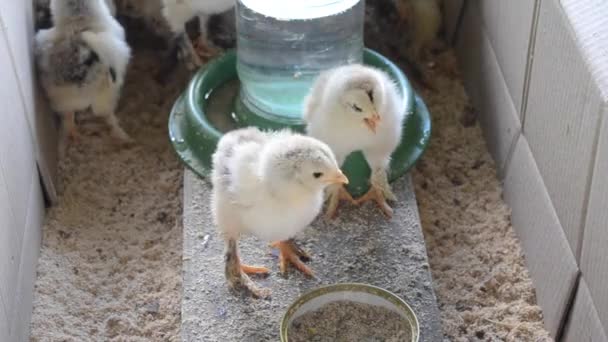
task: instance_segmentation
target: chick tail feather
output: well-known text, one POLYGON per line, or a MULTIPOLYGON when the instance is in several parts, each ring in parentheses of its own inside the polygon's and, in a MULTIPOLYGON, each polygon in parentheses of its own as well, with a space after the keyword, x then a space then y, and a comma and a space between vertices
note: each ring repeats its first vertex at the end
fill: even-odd
POLYGON ((102 63, 108 67, 108 74, 115 84, 117 77, 121 77, 125 74, 130 55, 130 48, 125 42, 117 38, 108 32, 102 32, 98 33, 90 31, 85 31, 80 34, 83 40, 98 56, 102 63))

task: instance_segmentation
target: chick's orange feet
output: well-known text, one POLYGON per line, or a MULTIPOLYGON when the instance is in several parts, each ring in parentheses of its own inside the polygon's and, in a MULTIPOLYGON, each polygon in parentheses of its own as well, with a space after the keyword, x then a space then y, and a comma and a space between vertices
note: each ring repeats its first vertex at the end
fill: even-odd
POLYGON ((287 240, 285 241, 278 241, 271 244, 272 248, 277 248, 279 251, 279 262, 280 270, 283 275, 286 275, 287 271, 287 267, 290 263, 297 269, 308 276, 314 277, 313 271, 307 266, 303 262, 303 260, 306 261, 310 260, 310 256, 304 251, 299 247, 297 246, 293 240, 287 240))
MULTIPOLYGON (((392 218, 393 213, 393 209, 388 205, 387 200, 382 189, 374 185, 371 185, 369 190, 367 193, 356 200, 356 204, 359 205, 367 201, 373 200, 378 206, 382 211, 387 218, 392 218)), ((394 200, 392 197, 388 199, 394 200)))
POLYGON ((354 205, 358 205, 357 201, 355 201, 351 195, 344 186, 340 185, 336 185, 329 189, 329 201, 327 209, 325 216, 328 219, 335 219, 337 216, 337 210, 341 201, 347 201, 354 205))

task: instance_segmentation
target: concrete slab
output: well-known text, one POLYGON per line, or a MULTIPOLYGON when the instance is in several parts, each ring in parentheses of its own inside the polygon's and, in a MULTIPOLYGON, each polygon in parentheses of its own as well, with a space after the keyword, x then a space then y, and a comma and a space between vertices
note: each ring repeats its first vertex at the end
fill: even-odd
POLYGON ((319 279, 309 279, 296 272, 290 272, 287 279, 281 277, 278 270, 278 260, 264 242, 248 237, 239 242, 243 262, 270 267, 273 273, 266 279, 253 278, 257 283, 272 290, 272 300, 258 300, 242 296, 235 296, 228 288, 224 275, 223 242, 211 220, 210 203, 211 186, 205 181, 199 179, 188 170, 185 174, 184 209, 184 292, 182 307, 182 341, 279 341, 279 322, 287 307, 301 294, 317 286, 339 282, 363 282, 386 288, 404 298, 415 310, 421 323, 422 335, 420 341, 442 341, 442 335, 438 308, 434 292, 414 194, 409 176, 400 178, 393 186, 399 200, 392 220, 385 219, 378 209, 369 204, 357 209, 344 205, 336 222, 326 223, 321 216, 297 240, 312 257, 310 265, 319 279))

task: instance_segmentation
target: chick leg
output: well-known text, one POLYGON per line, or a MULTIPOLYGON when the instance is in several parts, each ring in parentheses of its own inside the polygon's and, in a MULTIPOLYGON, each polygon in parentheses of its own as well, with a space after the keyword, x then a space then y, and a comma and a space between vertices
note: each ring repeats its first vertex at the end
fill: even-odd
POLYGON ((338 185, 337 184, 329 187, 328 190, 329 197, 329 201, 327 209, 325 216, 328 219, 335 219, 337 216, 337 210, 341 200, 348 201, 353 204, 357 205, 357 203, 351 195, 342 184, 338 185))
POLYGON ((201 60, 208 60, 219 54, 220 50, 210 45, 208 39, 201 34, 196 40, 194 44, 194 47, 198 55, 201 60))
POLYGON ((186 32, 183 31, 178 34, 176 38, 179 48, 178 52, 178 56, 186 65, 189 70, 194 70, 199 67, 203 65, 203 63, 199 57, 191 41, 186 32))
MULTIPOLYGON (((388 147, 375 151, 364 151, 364 155, 372 170, 372 173, 370 179, 370 188, 366 194, 356 200, 358 205, 370 200, 376 201, 376 203, 387 217, 391 218, 393 213, 392 208, 387 204, 387 200, 392 201, 398 200, 392 191, 388 181, 387 172, 390 162, 389 158, 391 149, 389 148, 391 144, 387 144, 388 147)), ((395 147, 397 142, 399 141, 395 141, 395 147)))
POLYGON ((393 214, 393 209, 387 204, 386 199, 381 189, 376 186, 372 184, 368 192, 357 200, 357 203, 360 204, 370 200, 374 200, 383 212, 388 218, 391 218, 393 214))
POLYGON ((272 243, 271 246, 279 249, 279 262, 280 270, 283 275, 286 275, 287 271, 287 267, 290 262, 296 269, 309 276, 314 276, 312 270, 302 262, 302 259, 309 260, 310 256, 296 245, 294 241, 290 239, 285 241, 280 241, 272 243))
POLYGON ((94 115, 101 117, 105 120, 110 129, 110 133, 113 138, 123 144, 129 144, 133 142, 132 138, 124 131, 120 125, 118 120, 115 115, 115 110, 118 100, 120 92, 120 86, 121 80, 117 83, 112 83, 107 86, 100 89, 91 107, 94 115))
POLYGON ((383 168, 381 169, 376 169, 375 172, 372 172, 371 179, 371 184, 377 187, 380 191, 383 197, 392 202, 397 201, 397 197, 392 190, 390 185, 388 181, 387 170, 383 168))
POLYGON ((76 142, 80 140, 80 136, 78 132, 75 120, 75 112, 68 112, 64 114, 63 119, 63 125, 65 134, 72 140, 76 142))
POLYGON ((194 44, 196 52, 197 52, 199 57, 203 60, 207 60, 212 57, 218 54, 219 50, 213 47, 210 43, 208 39, 207 23, 210 16, 204 15, 199 15, 199 21, 200 33, 196 40, 194 44))
POLYGON ((270 297, 270 289, 260 288, 251 280, 247 274, 268 274, 269 270, 262 267, 257 267, 241 264, 238 252, 237 242, 236 239, 229 239, 226 241, 225 264, 225 276, 231 288, 244 290, 248 292, 256 298, 266 298, 270 297))
MULTIPOLYGON (((335 219, 337 216, 337 212, 340 202, 344 200, 349 202, 352 204, 356 204, 356 202, 351 195, 342 184, 335 184, 328 187, 325 192, 326 200, 328 200, 328 204, 325 216, 326 219, 335 219)), ((339 151, 334 151, 337 163, 342 166, 344 163, 346 156, 347 155, 339 151)))
POLYGON ((120 125, 117 118, 114 114, 110 114, 104 117, 107 123, 110 127, 110 133, 112 137, 121 143, 126 144, 133 143, 133 139, 126 133, 120 125))

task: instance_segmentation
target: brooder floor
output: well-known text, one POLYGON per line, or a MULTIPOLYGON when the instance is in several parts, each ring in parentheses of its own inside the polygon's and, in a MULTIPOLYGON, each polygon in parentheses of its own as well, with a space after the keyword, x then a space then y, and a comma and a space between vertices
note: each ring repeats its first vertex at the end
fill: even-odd
POLYGON ((166 127, 168 113, 174 99, 187 80, 185 75, 175 74, 165 88, 152 79, 158 64, 158 56, 148 52, 137 52, 129 70, 118 115, 124 128, 138 142, 135 147, 124 149, 113 147, 107 131, 97 132, 106 127, 97 120, 87 120, 81 123, 84 135, 79 144, 71 144, 60 167, 60 191, 59 204, 48 211, 43 231, 43 244, 38 267, 38 277, 35 288, 35 307, 31 325, 33 341, 178 341, 180 326, 182 245, 181 192, 183 170, 169 144, 166 127))
MULTIPOLYGON (((137 147, 121 150, 112 147, 106 134, 97 134, 97 120, 84 120, 85 137, 79 145, 72 145, 61 163, 59 204, 47 213, 35 292, 32 326, 32 341, 178 341, 180 337, 182 278, 182 167, 173 154, 167 138, 166 123, 169 108, 188 79, 183 73, 174 74, 167 86, 158 85, 152 78, 159 64, 160 54, 137 50, 118 114, 126 129, 138 142, 137 147)), ((433 115, 433 135, 431 145, 425 156, 412 173, 436 292, 440 307, 445 338, 452 341, 545 340, 548 336, 542 325, 542 312, 535 303, 534 290, 509 219, 509 210, 501 199, 502 188, 460 81, 447 78, 438 68, 433 76, 438 91, 422 93, 433 115)))

